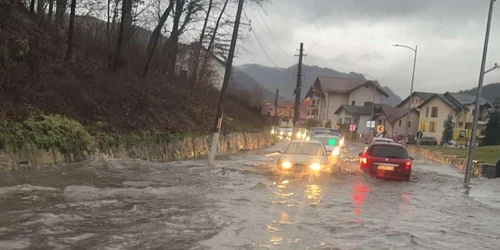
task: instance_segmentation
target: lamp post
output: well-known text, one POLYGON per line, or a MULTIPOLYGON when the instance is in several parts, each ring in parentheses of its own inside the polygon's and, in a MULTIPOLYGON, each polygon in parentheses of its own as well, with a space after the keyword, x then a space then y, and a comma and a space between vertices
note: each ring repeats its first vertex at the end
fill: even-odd
POLYGON ((495 0, 490 0, 489 11, 487 19, 486 31, 483 49, 483 52, 479 79, 478 88, 476 96, 475 108, 473 116, 473 125, 471 139, 469 145, 469 149, 466 168, 464 180, 464 187, 468 189, 469 185, 471 176, 472 164, 472 159, 474 151, 476 141, 476 137, 477 125, 479 116, 480 102, 481 95, 484 79, 484 75, 492 70, 496 69, 497 65, 492 69, 485 71, 485 67, 489 40, 493 7, 495 0))
MULTIPOLYGON (((401 47, 409 49, 413 51, 414 53, 414 60, 412 78, 411 83, 409 105, 408 104, 409 110, 411 110, 413 98, 412 98, 414 83, 415 70, 416 66, 416 62, 418 46, 416 44, 415 48, 410 47, 405 45, 396 44, 393 46, 397 47, 401 47)), ((409 117, 410 115, 408 114, 407 116, 405 130, 405 140, 407 139, 408 133, 409 117)))

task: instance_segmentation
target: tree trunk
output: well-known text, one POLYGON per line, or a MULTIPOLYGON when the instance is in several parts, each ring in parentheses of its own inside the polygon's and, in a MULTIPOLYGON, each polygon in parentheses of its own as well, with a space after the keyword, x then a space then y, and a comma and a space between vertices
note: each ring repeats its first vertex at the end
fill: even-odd
POLYGON ((38 24, 40 26, 42 25, 44 17, 44 10, 45 0, 38 0, 37 5, 38 24))
POLYGON ((192 79, 191 80, 192 84, 196 84, 197 80, 197 76, 198 72, 200 55, 202 50, 205 33, 208 22, 212 8, 213 0, 209 0, 209 4, 202 29, 196 50, 195 58, 194 63, 192 75, 192 79))
POLYGON ((108 0, 107 3, 107 18, 106 35, 106 40, 107 44, 109 44, 110 24, 110 18, 111 20, 110 14, 110 10, 111 0, 108 0))
POLYGON ((129 20, 131 20, 131 9, 129 9, 129 5, 131 7, 132 0, 123 0, 122 5, 122 15, 120 24, 120 28, 118 36, 116 50, 115 55, 115 59, 113 65, 113 70, 116 70, 121 57, 122 48, 124 44, 124 39, 129 33, 130 27, 127 27, 128 23, 129 25, 129 20))
POLYGON ((50 23, 52 23, 53 15, 53 8, 54 0, 49 0, 49 6, 48 21, 50 23))
POLYGON ((56 16, 55 14, 56 22, 56 27, 62 29, 64 26, 64 18, 66 10, 67 0, 56 0, 56 16))
POLYGON ((220 25, 220 22, 224 13, 226 8, 229 1, 230 0, 226 0, 224 4, 220 14, 215 25, 213 32, 208 48, 209 51, 213 51, 213 46, 217 33, 218 29, 220 25))
POLYGON ((65 60, 66 62, 70 61, 72 57, 73 47, 73 36, 74 30, 75 14, 76 4, 76 0, 72 0, 71 3, 70 21, 68 35, 68 41, 67 43, 68 45, 65 60))
POLYGON ((34 14, 35 12, 35 6, 36 0, 31 0, 30 5, 30 12, 34 14))
POLYGON ((177 61, 177 54, 179 35, 179 25, 185 3, 185 0, 176 0, 176 4, 175 9, 173 24, 170 37, 167 42, 167 71, 171 76, 175 75, 175 69, 177 61))
POLYGON ((173 7, 173 0, 172 0, 163 14, 160 18, 158 24, 151 35, 150 39, 148 44, 146 58, 147 56, 147 58, 143 74, 143 77, 146 76, 149 68, 150 63, 152 58, 160 36, 161 30, 167 19, 173 7))

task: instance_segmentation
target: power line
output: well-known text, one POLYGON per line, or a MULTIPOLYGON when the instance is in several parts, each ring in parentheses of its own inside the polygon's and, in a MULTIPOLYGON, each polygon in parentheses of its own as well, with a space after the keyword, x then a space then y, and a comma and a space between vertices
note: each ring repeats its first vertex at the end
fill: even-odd
MULTIPOLYGON (((266 56, 272 64, 276 67, 278 67, 270 57, 264 48, 264 47, 260 41, 258 37, 252 27, 251 30, 255 37, 259 45, 266 56)), ((250 20, 247 15, 245 11, 243 9, 243 12, 246 18, 249 22, 250 24, 250 20)))
POLYGON ((273 33, 269 28, 264 18, 263 17, 262 13, 259 11, 257 11, 259 14, 264 23, 264 24, 269 32, 274 41, 285 55, 288 56, 290 55, 285 51, 281 45, 277 40, 273 34, 273 33))

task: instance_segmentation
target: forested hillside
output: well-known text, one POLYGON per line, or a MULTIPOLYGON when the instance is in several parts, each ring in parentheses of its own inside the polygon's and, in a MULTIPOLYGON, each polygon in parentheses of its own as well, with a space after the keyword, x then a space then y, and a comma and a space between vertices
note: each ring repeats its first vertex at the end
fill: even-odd
MULTIPOLYGON (((216 70, 211 62, 213 56, 223 58, 227 51, 227 30, 231 30, 230 23, 234 3, 227 0, 199 0, 151 1, 146 4, 142 1, 130 0, 97 1, 37 0, 28 1, 0 0, 0 119, 23 120, 32 110, 39 110, 46 114, 60 114, 78 121, 91 130, 121 131, 156 130, 183 133, 191 132, 207 133, 213 125, 219 92, 214 86, 216 70), (195 28, 201 28, 198 33, 191 37, 184 34, 195 28), (152 31, 140 27, 141 22, 151 24, 152 31), (77 12, 87 16, 76 16, 77 12)), ((226 103, 224 129, 231 130, 255 128, 261 128, 267 124, 267 118, 254 111, 249 101, 230 96, 226 103)))

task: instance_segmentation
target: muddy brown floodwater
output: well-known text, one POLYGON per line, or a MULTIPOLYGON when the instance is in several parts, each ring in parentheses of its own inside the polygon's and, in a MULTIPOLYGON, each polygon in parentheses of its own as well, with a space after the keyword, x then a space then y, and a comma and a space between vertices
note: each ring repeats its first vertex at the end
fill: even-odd
POLYGON ((474 179, 470 194, 465 194, 462 185, 462 175, 453 168, 428 162, 417 157, 411 182, 392 182, 373 179, 358 172, 356 154, 362 150, 363 145, 347 145, 348 158, 342 167, 344 174, 333 176, 283 176, 270 170, 279 156, 269 153, 284 145, 282 143, 267 150, 250 152, 225 158, 212 167, 203 161, 191 161, 167 163, 153 163, 139 160, 94 158, 82 163, 31 170, 5 172, 0 175, 0 249, 224 249, 497 249, 500 244, 500 200, 498 196, 500 181, 494 180, 474 179))

